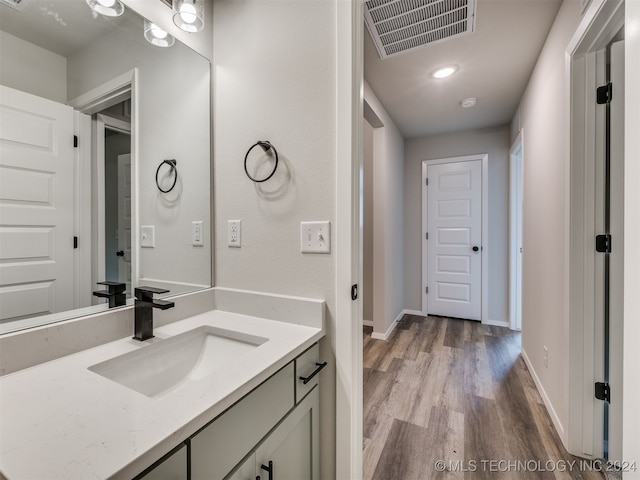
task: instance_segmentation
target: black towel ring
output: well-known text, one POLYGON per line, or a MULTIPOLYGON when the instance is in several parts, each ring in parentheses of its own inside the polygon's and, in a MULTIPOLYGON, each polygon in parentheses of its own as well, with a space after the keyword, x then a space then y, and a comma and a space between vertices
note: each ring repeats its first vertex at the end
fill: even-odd
POLYGON ((163 161, 158 167, 156 173, 156 184, 159 190, 163 193, 168 193, 172 191, 176 184, 178 175, 177 168, 176 166, 178 162, 174 159, 169 159, 163 161), (174 179, 171 187, 165 190, 160 186, 158 177, 161 167, 165 164, 169 165, 174 175, 174 179))
POLYGON ((278 155, 277 151, 273 145, 268 141, 259 141, 250 147, 245 156, 244 163, 244 167, 246 175, 254 182, 259 183, 264 182, 270 179, 275 173, 277 169, 278 165, 278 155), (250 175, 247 166, 247 160, 250 153, 256 146, 260 146, 265 153, 272 149, 275 156, 275 164, 273 169, 269 175, 265 178, 261 179, 257 179, 250 175))

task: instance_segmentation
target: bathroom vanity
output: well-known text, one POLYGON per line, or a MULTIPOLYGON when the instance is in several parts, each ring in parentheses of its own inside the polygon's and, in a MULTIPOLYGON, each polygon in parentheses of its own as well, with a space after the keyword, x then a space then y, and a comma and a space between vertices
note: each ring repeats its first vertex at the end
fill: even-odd
POLYGON ((142 342, 127 337, 0 377, 0 472, 8 479, 155 478, 262 479, 277 478, 273 472, 296 478, 318 478, 319 386, 321 363, 318 342, 323 336, 324 302, 320 301, 211 288, 217 308, 155 328, 153 339, 142 342))

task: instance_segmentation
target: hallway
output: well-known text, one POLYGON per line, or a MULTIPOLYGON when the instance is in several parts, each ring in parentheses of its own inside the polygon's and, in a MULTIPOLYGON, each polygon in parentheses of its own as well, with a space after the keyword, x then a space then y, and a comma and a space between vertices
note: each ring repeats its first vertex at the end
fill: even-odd
POLYGON ((588 463, 568 454, 562 446, 527 368, 520 354, 520 333, 505 328, 485 326, 477 322, 434 317, 404 315, 388 342, 371 339, 371 327, 365 327, 363 343, 364 437, 363 467, 365 480, 416 480, 441 478, 462 479, 600 479, 604 477, 588 463))

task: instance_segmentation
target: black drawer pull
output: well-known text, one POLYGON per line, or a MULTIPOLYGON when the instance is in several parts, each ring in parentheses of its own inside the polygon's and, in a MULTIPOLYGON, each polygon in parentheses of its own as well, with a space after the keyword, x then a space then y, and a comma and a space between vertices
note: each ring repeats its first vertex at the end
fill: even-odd
POLYGON ((327 362, 319 363, 316 362, 317 369, 308 376, 306 377, 299 377, 299 378, 305 385, 323 369, 327 364, 327 362))
POLYGON ((268 467, 263 464, 261 465, 261 469, 267 471, 268 473, 268 480, 273 480, 273 463, 274 462, 270 461, 268 463, 268 467))

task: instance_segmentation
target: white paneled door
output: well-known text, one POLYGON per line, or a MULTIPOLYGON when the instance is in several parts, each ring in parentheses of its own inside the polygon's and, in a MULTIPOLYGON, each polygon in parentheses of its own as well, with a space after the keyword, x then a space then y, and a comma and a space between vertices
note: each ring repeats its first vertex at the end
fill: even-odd
MULTIPOLYGON (((131 165, 131 154, 127 153, 118 156, 118 228, 117 232, 118 238, 118 281, 126 284, 126 292, 132 293, 132 277, 131 273, 132 251, 131 243, 132 235, 131 226, 132 222, 131 215, 132 210, 131 165)), ((108 252, 110 255, 114 252, 108 252)))
POLYGON ((473 160, 429 165, 427 169, 428 184, 427 189, 427 260, 428 314, 475 320, 481 320, 482 282, 482 160, 473 160))
POLYGON ((73 145, 73 108, 0 85, 0 320, 51 313, 72 309, 74 300, 73 253, 74 168, 73 145))

